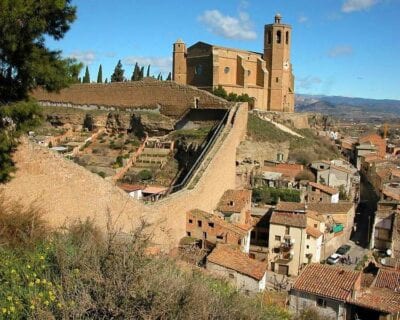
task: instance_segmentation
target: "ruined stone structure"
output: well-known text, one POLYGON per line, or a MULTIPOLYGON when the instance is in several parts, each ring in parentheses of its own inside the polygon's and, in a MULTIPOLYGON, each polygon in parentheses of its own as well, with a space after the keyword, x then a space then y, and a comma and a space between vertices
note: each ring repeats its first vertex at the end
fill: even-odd
POLYGON ((190 108, 198 108, 227 109, 231 105, 225 100, 217 97, 205 91, 192 87, 175 83, 171 81, 158 81, 147 77, 145 80, 132 82, 116 82, 105 84, 76 84, 62 90, 58 93, 54 92, 48 92, 43 89, 36 89, 31 95, 44 105, 68 107, 77 107, 87 109, 92 109, 111 110, 122 109, 130 111, 141 110, 159 110, 160 113, 167 116, 180 117, 190 108))
POLYGON ((294 77, 292 73, 292 65, 290 61, 291 35, 291 25, 283 24, 281 16, 277 13, 274 23, 265 26, 264 37, 264 52, 260 53, 237 49, 229 48, 198 42, 187 49, 184 42, 180 39, 173 44, 173 80, 178 83, 191 85, 210 91, 221 85, 228 93, 232 92, 238 94, 246 93, 254 99, 254 108, 262 110, 288 112, 294 112, 294 77))

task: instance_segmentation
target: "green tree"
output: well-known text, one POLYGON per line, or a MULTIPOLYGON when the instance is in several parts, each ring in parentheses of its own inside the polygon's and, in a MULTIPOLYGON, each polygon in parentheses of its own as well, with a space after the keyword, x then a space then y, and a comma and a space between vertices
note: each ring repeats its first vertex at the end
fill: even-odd
POLYGON ((101 83, 103 82, 102 77, 102 65, 100 64, 97 77, 97 83, 101 83))
POLYGON ((16 0, 12 1, 0 0, 0 7, 0 97, 3 102, 16 101, 27 97, 29 91, 39 85, 43 86, 48 90, 58 90, 72 83, 77 81, 80 70, 82 66, 73 59, 65 59, 61 57, 61 52, 48 49, 45 44, 45 35, 56 40, 61 40, 76 17, 76 7, 70 5, 70 0, 62 0, 56 1, 16 0))
POLYGON ((228 95, 225 89, 220 85, 218 85, 218 87, 213 89, 213 94, 224 99, 227 99, 228 95))
POLYGON ((90 76, 88 66, 86 66, 85 73, 85 75, 84 75, 82 83, 90 83, 90 76))
POLYGON ((140 69, 139 78, 141 81, 144 77, 144 69, 143 65, 140 69))
POLYGON ((116 66, 112 75, 111 76, 111 82, 123 82, 124 80, 124 70, 122 67, 122 65, 121 60, 119 60, 116 66))
POLYGON ((147 68, 147 70, 146 77, 150 77, 150 63, 147 68))
POLYGON ((136 81, 140 80, 140 68, 137 62, 136 61, 133 72, 131 79, 131 81, 136 81))
POLYGON ((104 83, 108 83, 108 78, 106 78, 104 82, 104 83))
POLYGON ((157 80, 162 81, 163 81, 163 78, 161 72, 160 72, 157 77, 157 80))
POLYGON ((170 71, 166 79, 167 81, 171 81, 172 79, 172 75, 170 71))

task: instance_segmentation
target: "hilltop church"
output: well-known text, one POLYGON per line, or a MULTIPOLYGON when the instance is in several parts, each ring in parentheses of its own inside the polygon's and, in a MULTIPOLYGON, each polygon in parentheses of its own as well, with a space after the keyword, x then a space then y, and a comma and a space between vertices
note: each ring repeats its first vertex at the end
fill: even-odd
POLYGON ((246 93, 255 100, 253 107, 260 110, 286 112, 294 112, 294 79, 290 58, 291 36, 291 25, 283 24, 281 16, 277 13, 273 24, 265 25, 264 36, 264 49, 262 53, 224 47, 198 42, 187 49, 183 41, 179 40, 173 44, 173 79, 176 83, 191 85, 206 90, 211 91, 220 85, 228 92, 239 94, 246 93))

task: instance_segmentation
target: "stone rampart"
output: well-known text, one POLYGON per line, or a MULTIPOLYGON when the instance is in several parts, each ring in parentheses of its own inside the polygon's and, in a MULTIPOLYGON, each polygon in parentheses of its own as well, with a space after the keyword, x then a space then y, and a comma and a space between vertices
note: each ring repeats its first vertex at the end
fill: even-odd
POLYGON ((18 168, 14 178, 8 183, 0 187, 0 191, 4 191, 7 198, 16 200, 26 207, 34 201, 42 207, 50 224, 55 227, 59 227, 72 220, 92 218, 101 228, 105 229, 110 218, 115 230, 126 232, 131 230, 144 219, 153 224, 154 241, 165 249, 176 246, 180 238, 185 235, 185 213, 194 208, 198 208, 209 211, 214 209, 223 193, 227 189, 235 187, 235 166, 236 148, 245 135, 247 122, 247 105, 242 105, 236 113, 232 127, 198 182, 192 190, 183 190, 158 203, 147 205, 132 198, 113 184, 94 174, 82 167, 43 147, 24 140, 13 157, 18 168))
POLYGON ((229 108, 230 104, 225 100, 217 97, 208 92, 191 86, 181 85, 171 81, 159 81, 152 79, 146 79, 141 81, 127 82, 116 82, 104 84, 76 84, 72 85, 68 88, 62 89, 59 93, 53 92, 49 92, 40 88, 35 90, 31 95, 44 105, 50 105, 68 107, 76 107, 89 110, 92 109, 110 110, 123 109, 129 109, 133 111, 138 109, 145 110, 153 109, 158 110, 164 115, 176 117, 183 115, 188 108, 229 108))

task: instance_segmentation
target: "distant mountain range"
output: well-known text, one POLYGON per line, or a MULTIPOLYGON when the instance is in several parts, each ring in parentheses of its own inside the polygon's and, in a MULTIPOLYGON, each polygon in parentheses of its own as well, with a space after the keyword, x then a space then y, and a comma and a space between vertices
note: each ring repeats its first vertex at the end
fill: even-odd
POLYGON ((296 94, 295 105, 295 110, 298 112, 315 112, 347 118, 354 118, 387 117, 391 115, 400 116, 400 100, 378 99, 352 98, 350 97, 334 96, 312 95, 300 94, 296 94))

